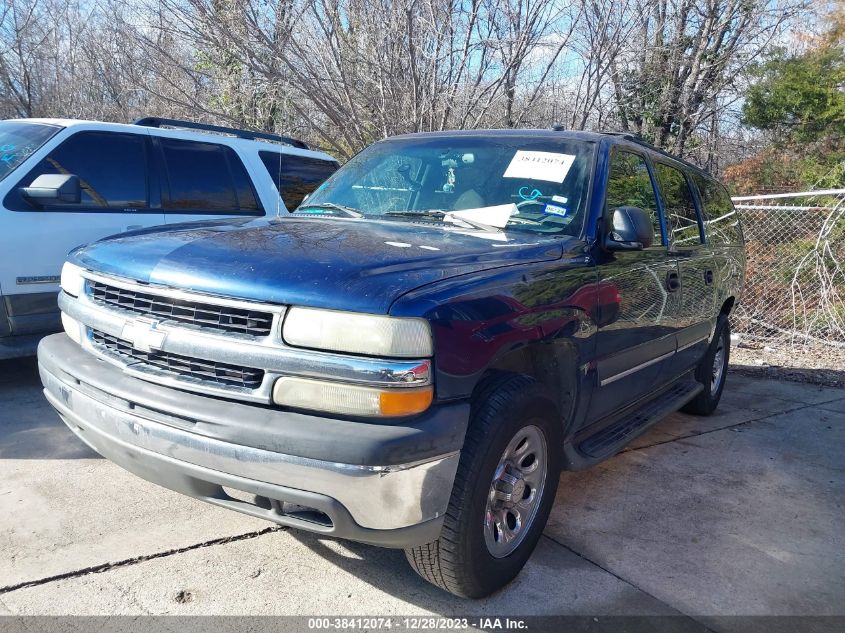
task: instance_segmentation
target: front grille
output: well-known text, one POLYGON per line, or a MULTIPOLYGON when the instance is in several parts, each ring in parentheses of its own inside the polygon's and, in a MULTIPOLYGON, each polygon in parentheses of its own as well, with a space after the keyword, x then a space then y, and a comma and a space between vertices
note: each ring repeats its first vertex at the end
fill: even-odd
POLYGON ((268 336, 271 331, 273 317, 272 313, 255 310, 218 305, 190 300, 177 299, 118 287, 89 279, 89 286, 92 299, 100 304, 117 307, 141 315, 149 315, 165 320, 171 320, 191 324, 198 327, 257 336, 268 336))
POLYGON ((161 351, 143 352, 136 349, 128 342, 97 330, 91 330, 91 336, 93 343, 126 360, 133 360, 176 376, 189 377, 210 384, 239 387, 252 390, 260 388, 264 375, 264 370, 204 360, 161 351))

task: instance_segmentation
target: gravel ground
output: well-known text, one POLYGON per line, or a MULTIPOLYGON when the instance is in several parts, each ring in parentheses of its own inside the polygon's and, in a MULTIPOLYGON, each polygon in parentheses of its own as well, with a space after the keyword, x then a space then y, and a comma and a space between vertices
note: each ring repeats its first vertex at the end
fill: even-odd
POLYGON ((811 345, 792 345, 790 341, 773 341, 765 343, 747 339, 743 334, 732 336, 731 365, 732 371, 747 375, 837 387, 845 387, 845 348, 832 345, 815 344, 811 345))

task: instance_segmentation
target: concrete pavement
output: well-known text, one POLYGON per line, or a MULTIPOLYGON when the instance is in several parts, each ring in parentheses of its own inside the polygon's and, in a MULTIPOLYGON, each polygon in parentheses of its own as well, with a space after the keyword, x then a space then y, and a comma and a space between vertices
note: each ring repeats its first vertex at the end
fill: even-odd
POLYGON ((583 473, 564 473, 552 516, 537 550, 516 582, 486 601, 460 601, 424 583, 409 570, 401 552, 332 540, 286 529, 186 498, 142 481, 91 453, 63 425, 42 397, 33 361, 0 361, 0 613, 19 614, 484 614, 685 615, 705 623, 709 616, 771 614, 806 615, 845 614, 845 390, 730 375, 719 414, 706 419, 674 414, 613 459, 583 473))

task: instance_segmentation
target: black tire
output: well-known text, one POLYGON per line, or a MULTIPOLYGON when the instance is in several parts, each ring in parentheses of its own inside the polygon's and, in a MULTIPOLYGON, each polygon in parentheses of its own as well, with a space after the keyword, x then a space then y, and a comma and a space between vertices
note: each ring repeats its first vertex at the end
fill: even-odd
POLYGON ((726 382, 730 355, 730 324, 727 315, 721 314, 718 319, 713 338, 709 347, 696 370, 695 374, 696 380, 704 385, 704 390, 680 410, 696 415, 707 416, 711 415, 717 408, 726 382), (714 362, 721 343, 723 351, 721 361, 722 369, 719 382, 714 387, 713 380, 715 373, 714 362))
POLYGON ((423 546, 405 549, 406 557, 413 568, 422 578, 459 597, 481 598, 505 586, 518 574, 527 561, 542 533, 555 498, 562 462, 562 431, 560 417, 555 406, 537 382, 525 375, 499 374, 482 383, 473 399, 471 418, 442 530, 438 540, 423 546), (533 492, 539 496, 532 507, 536 508, 516 548, 509 554, 498 557, 492 555, 486 541, 485 517, 494 477, 507 449, 520 441, 516 433, 532 433, 535 440, 541 436, 545 442, 546 462, 545 476, 535 475, 544 484, 533 492))

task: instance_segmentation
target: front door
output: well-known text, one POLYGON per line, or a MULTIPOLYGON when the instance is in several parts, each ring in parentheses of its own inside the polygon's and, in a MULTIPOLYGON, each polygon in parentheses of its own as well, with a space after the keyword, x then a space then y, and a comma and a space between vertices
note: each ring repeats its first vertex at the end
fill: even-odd
POLYGON ((601 283, 615 285, 620 301, 617 317, 600 327, 597 336, 597 364, 598 384, 591 401, 589 419, 595 421, 623 408, 641 396, 656 388, 664 366, 674 353, 676 319, 680 304, 678 269, 675 259, 669 251, 652 177, 645 157, 632 151, 615 148, 610 159, 604 217, 609 218, 614 209, 625 206, 640 207, 651 216, 654 229, 654 243, 641 251, 619 251, 607 254, 607 259, 599 265, 601 283))
POLYGON ((150 210, 147 177, 147 135, 90 130, 58 136, 33 157, 34 167, 21 166, 22 177, 17 171, 6 178, 0 191, 3 203, 0 210, 0 286, 3 290, 12 334, 34 334, 59 329, 57 299, 60 271, 69 251, 77 246, 132 229, 165 223, 161 210, 150 210), (81 202, 39 205, 27 200, 20 191, 41 174, 74 174, 80 178, 81 202))

